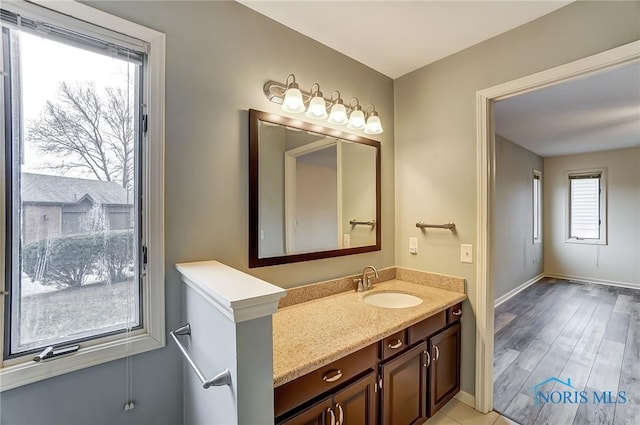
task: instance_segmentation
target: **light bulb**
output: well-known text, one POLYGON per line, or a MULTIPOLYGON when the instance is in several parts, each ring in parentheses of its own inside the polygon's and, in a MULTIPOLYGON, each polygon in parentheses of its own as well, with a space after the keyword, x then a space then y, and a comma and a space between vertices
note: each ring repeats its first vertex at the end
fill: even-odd
POLYGON ((349 122, 347 126, 347 128, 352 129, 360 129, 365 128, 365 119, 363 111, 359 109, 355 109, 350 115, 349 122))
POLYGON ((310 118, 315 119, 326 119, 328 116, 325 101, 317 92, 316 96, 311 99, 309 106, 305 115, 310 118))
POLYGON ((336 124, 346 124, 348 121, 345 105, 341 103, 337 103, 332 106, 328 121, 329 123, 336 124))
POLYGON ((369 117, 366 122, 366 126, 364 130, 365 134, 379 134, 383 132, 381 121, 378 115, 374 112, 369 117))
POLYGON ((296 113, 303 112, 305 109, 304 103, 301 92, 297 86, 294 82, 286 91, 281 109, 286 112, 296 113))

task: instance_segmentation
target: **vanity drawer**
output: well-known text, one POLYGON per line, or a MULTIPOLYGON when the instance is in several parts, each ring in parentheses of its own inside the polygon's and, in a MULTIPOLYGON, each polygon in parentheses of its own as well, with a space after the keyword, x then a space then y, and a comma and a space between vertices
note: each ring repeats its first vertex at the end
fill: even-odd
POLYGON ((384 339, 380 342, 381 346, 381 359, 384 360, 394 355, 403 351, 408 345, 407 330, 405 329, 390 336, 384 339))
POLYGON ((459 303, 451 307, 446 310, 447 314, 447 323, 449 324, 460 321, 460 319, 462 315, 462 303, 459 303))
POLYGON ((410 345, 424 339, 440 330, 447 325, 446 316, 446 311, 444 310, 412 326, 408 330, 408 339, 410 345))
POLYGON ((325 392, 345 383, 354 377, 369 369, 375 370, 377 358, 378 343, 369 346, 296 379, 274 389, 275 416, 277 417, 325 392))

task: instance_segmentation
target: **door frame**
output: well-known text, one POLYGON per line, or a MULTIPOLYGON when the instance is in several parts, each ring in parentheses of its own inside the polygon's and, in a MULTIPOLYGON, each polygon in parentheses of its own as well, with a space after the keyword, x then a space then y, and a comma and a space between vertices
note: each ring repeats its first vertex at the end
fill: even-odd
POLYGON ((478 265, 476 272, 477 287, 476 296, 476 320, 475 403, 476 410, 485 413, 491 411, 493 407, 494 298, 494 286, 493 275, 494 257, 491 251, 492 242, 490 237, 493 229, 493 213, 495 198, 495 153, 494 102, 550 86, 614 68, 640 60, 640 40, 556 67, 476 92, 477 150, 477 256, 478 265))

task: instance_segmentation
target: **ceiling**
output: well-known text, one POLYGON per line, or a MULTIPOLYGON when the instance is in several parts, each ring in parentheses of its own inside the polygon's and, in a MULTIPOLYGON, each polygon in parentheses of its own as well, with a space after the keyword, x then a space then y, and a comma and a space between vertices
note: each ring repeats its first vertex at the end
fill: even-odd
POLYGON ((497 102, 495 106, 495 119, 496 133, 543 157, 547 157, 626 148, 640 145, 640 61, 627 65, 534 91, 497 102))
POLYGON ((532 1, 507 0, 497 1, 428 1, 424 0, 402 1, 398 0, 376 1, 367 0, 337 1, 306 0, 280 1, 237 0, 244 5, 384 74, 393 79, 547 14, 566 5, 574 0, 532 1))
MULTIPOLYGON (((370 67, 393 79, 552 12, 574 0, 532 1, 508 0, 495 1, 365 0, 338 1, 332 0, 292 0, 286 1, 236 0, 248 7, 370 67)), ((544 157, 640 146, 640 65, 636 64, 570 81, 498 102, 495 111, 497 133, 544 157)))

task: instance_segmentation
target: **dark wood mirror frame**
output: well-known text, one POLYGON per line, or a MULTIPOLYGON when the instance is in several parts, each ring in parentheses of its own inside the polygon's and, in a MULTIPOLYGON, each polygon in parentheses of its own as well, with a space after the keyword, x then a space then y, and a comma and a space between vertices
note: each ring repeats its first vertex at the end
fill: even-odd
POLYGON ((251 109, 249 115, 249 264, 251 268, 298 262, 356 254, 381 250, 381 161, 380 142, 353 134, 290 118, 251 109), (295 254, 260 258, 259 253, 259 125, 260 121, 303 130, 331 137, 367 145, 376 148, 376 212, 376 244, 372 245, 326 250, 295 254))

